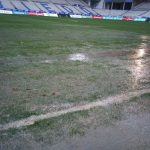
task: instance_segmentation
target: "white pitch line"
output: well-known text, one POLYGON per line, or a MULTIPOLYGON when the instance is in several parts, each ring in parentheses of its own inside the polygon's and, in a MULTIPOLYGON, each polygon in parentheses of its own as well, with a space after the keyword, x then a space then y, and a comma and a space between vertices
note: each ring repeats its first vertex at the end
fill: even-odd
POLYGON ((137 97, 143 94, 150 93, 150 89, 146 89, 144 90, 139 90, 134 92, 130 92, 114 96, 109 97, 105 99, 100 100, 93 102, 88 103, 84 105, 76 106, 63 110, 55 112, 48 113, 39 115, 35 115, 21 120, 16 121, 2 125, 0 125, 0 131, 5 130, 7 130, 13 128, 19 128, 32 125, 36 122, 46 119, 50 119, 51 118, 56 117, 70 113, 86 110, 89 110, 93 108, 102 106, 104 107, 109 105, 112 104, 117 103, 115 104, 122 103, 124 101, 130 100, 131 98, 136 97, 137 97))

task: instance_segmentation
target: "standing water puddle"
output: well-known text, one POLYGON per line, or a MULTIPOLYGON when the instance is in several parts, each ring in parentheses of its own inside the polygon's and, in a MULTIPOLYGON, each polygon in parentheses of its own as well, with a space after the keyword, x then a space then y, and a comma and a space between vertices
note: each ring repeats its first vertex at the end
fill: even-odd
POLYGON ((85 62, 89 61, 89 59, 85 54, 81 53, 74 53, 76 54, 71 54, 68 56, 68 60, 74 61, 78 61, 85 62))

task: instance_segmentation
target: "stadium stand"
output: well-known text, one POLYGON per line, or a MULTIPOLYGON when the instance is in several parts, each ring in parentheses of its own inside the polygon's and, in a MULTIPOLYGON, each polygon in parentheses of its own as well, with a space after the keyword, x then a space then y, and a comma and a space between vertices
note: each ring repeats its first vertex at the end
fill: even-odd
POLYGON ((30 2, 24 1, 21 3, 29 10, 35 11, 39 12, 41 10, 33 3, 35 2, 28 1, 30 2))
POLYGON ((125 16, 130 17, 138 17, 147 12, 145 11, 135 11, 131 10, 127 12, 123 15, 125 16))
POLYGON ((94 9, 97 13, 103 16, 107 16, 110 15, 110 10, 104 9, 94 9))
POLYGON ((123 16, 123 14, 124 14, 128 11, 124 10, 115 10, 101 9, 94 9, 95 13, 96 11, 98 15, 99 14, 103 16, 123 16))
POLYGON ((66 0, 70 5, 77 6, 77 5, 82 6, 89 6, 87 4, 82 1, 78 0, 66 0))
POLYGON ((9 2, 11 1, 6 0, 2 0, 1 3, 1 4, 3 7, 4 8, 9 10, 10 9, 15 9, 11 3, 9 2))
POLYGON ((142 14, 142 17, 146 17, 150 18, 150 11, 149 11, 144 14, 142 14))
POLYGON ((63 10, 61 10, 57 7, 56 6, 56 5, 50 2, 48 3, 39 3, 46 9, 48 9, 46 10, 50 13, 59 13, 57 14, 61 13, 65 13, 61 11, 63 10))
POLYGON ((49 0, 49 2, 56 4, 63 4, 68 5, 68 2, 65 0, 49 0))
POLYGON ((140 4, 132 8, 134 9, 131 10, 134 10, 137 11, 135 10, 140 11, 149 11, 150 9, 150 2, 144 2, 140 4))
POLYGON ((104 0, 102 0, 94 7, 97 9, 103 9, 104 0))
POLYGON ((111 10, 110 12, 111 16, 122 16, 128 11, 124 10, 111 10))
POLYGON ((21 10, 19 9, 24 10, 28 11, 28 9, 20 2, 22 1, 18 1, 14 0, 15 1, 11 1, 12 4, 16 9, 21 10))
POLYGON ((40 2, 34 2, 35 5, 42 11, 47 13, 48 11, 45 7, 44 8, 40 2))
POLYGON ((100 16, 123 17, 129 17, 133 18, 140 17, 149 17, 150 19, 150 2, 143 2, 140 4, 134 7, 130 10, 123 10, 105 9, 103 8, 103 4, 105 1, 106 0, 101 0, 97 5, 97 6, 92 9, 88 4, 81 0, 0 0, 0 9, 3 10, 19 11, 28 12, 45 13, 63 15, 74 15, 93 16, 100 16))

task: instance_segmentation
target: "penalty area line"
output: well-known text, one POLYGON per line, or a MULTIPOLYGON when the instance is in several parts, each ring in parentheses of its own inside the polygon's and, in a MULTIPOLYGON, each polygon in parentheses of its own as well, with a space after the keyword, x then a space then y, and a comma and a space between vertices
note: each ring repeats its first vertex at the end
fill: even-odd
POLYGON ((144 94, 150 93, 150 89, 145 89, 143 90, 139 90, 132 92, 128 92, 121 94, 120 94, 113 96, 108 97, 104 99, 98 100, 97 101, 88 103, 83 105, 79 105, 69 108, 55 112, 48 113, 39 115, 34 115, 27 118, 12 122, 2 125, 0 125, 0 131, 6 130, 14 128, 14 129, 21 128, 27 126, 33 125, 36 122, 56 117, 70 113, 78 112, 80 111, 89 110, 93 108, 100 107, 100 106, 105 107, 112 104, 117 104, 121 103, 125 101, 128 101, 133 98, 136 97, 140 96, 144 94))

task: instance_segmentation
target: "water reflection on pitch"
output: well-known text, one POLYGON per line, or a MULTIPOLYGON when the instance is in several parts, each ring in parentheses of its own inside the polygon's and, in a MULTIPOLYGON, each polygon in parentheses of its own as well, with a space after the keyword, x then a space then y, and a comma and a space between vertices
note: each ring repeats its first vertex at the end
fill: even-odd
POLYGON ((148 54, 149 49, 148 48, 147 39, 148 41, 147 36, 141 36, 142 41, 139 46, 139 48, 135 50, 135 52, 132 57, 133 59, 132 65, 130 69, 131 69, 132 74, 134 78, 133 81, 134 79, 133 86, 132 84, 133 88, 138 87, 139 87, 139 83, 143 80, 145 80, 147 72, 148 72, 148 67, 146 61, 148 60, 144 57, 148 54))

